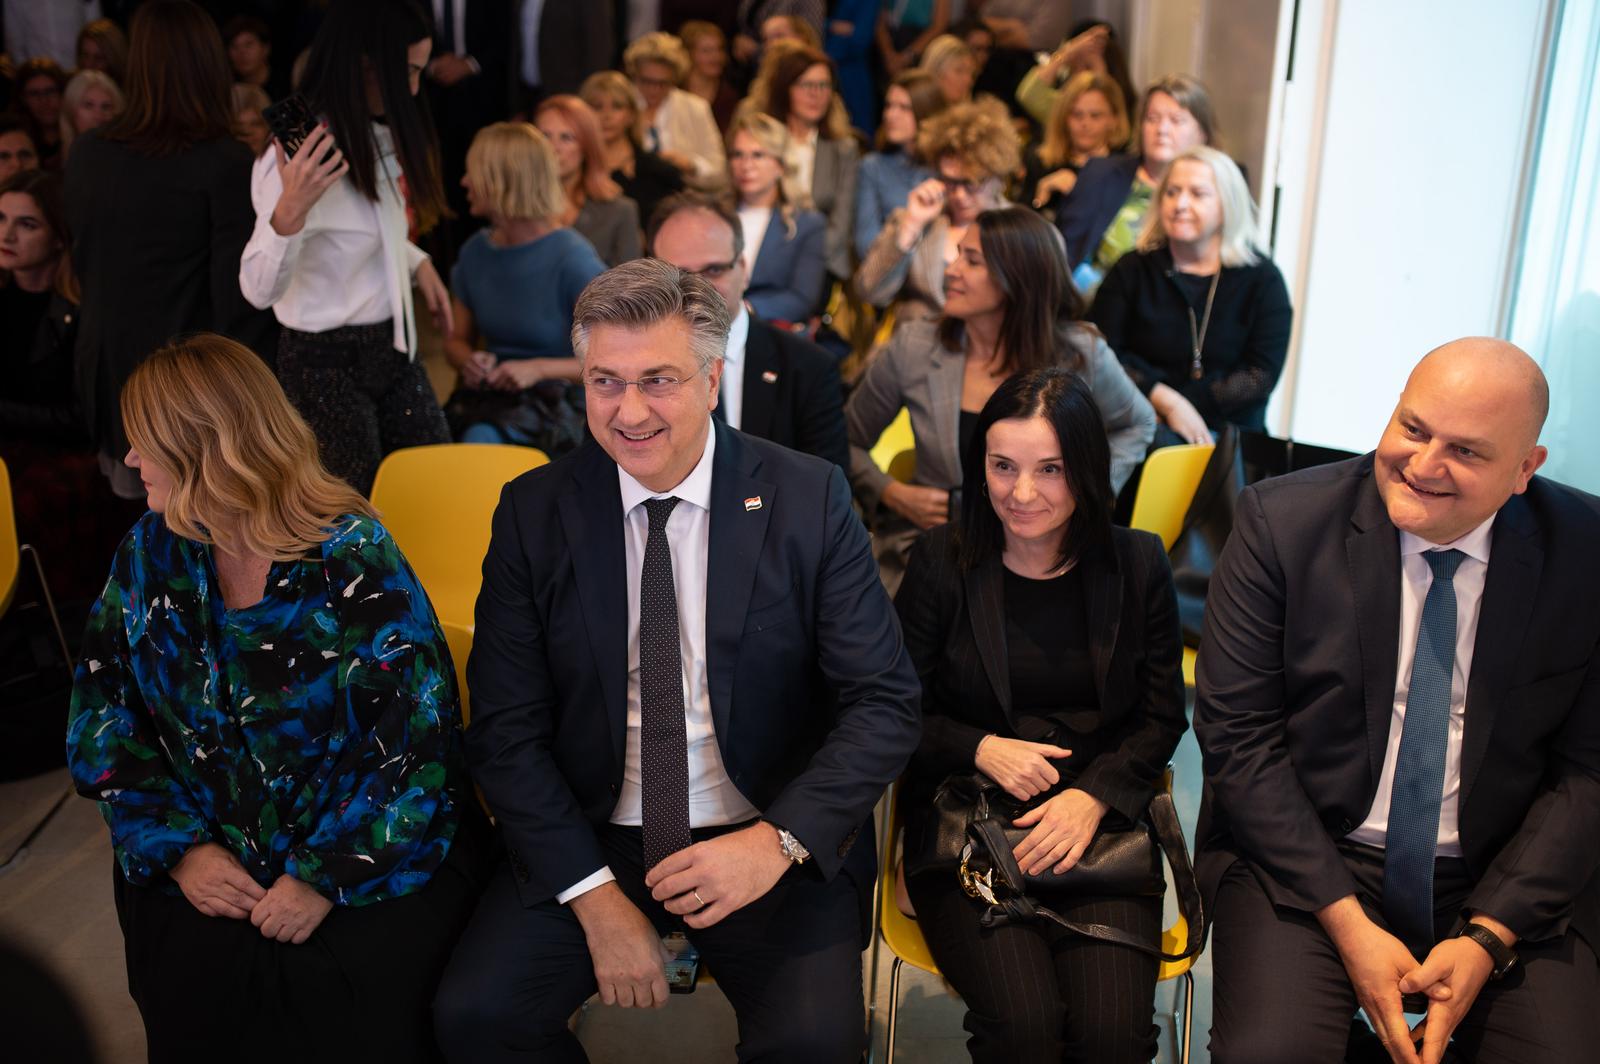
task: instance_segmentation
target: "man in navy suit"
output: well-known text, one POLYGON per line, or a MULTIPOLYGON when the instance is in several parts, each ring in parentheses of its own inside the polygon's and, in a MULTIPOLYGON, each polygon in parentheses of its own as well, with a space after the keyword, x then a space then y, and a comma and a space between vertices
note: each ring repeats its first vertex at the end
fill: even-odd
POLYGON ((720 199, 698 193, 681 193, 661 202, 648 224, 649 253, 710 281, 726 301, 731 319, 717 414, 734 428, 826 459, 848 470, 849 448, 843 413, 843 391, 834 359, 819 346, 787 330, 777 328, 754 314, 743 299, 750 278, 744 252, 743 231, 737 217, 720 199))
POLYGON ((1362 1007, 1395 1064, 1453 1060, 1566 1064, 1596 1059, 1600 927, 1600 586, 1594 555, 1600 539, 1600 499, 1534 475, 1547 456, 1538 439, 1549 401, 1543 374, 1526 354, 1502 341, 1472 337, 1440 347, 1416 366, 1374 454, 1256 484, 1238 497, 1233 531, 1209 588, 1194 722, 1207 773, 1195 862, 1213 919, 1215 998, 1212 1055, 1216 1062, 1344 1060, 1354 1010, 1362 1007), (1409 1031, 1403 1011, 1426 1011, 1419 1031, 1409 1031))
POLYGON ((574 310, 573 342, 583 367, 592 442, 569 456, 508 484, 494 518, 468 674, 472 705, 468 760, 503 833, 507 855, 456 951, 435 1003, 439 1040, 453 1061, 584 1060, 567 1018, 590 995, 627 1008, 666 1002, 661 934, 682 929, 700 950, 738 1014, 740 1059, 856 1061, 864 1047, 860 953, 867 937, 875 858, 870 814, 884 787, 900 773, 920 737, 919 686, 842 473, 835 465, 741 434, 714 420, 728 307, 709 282, 657 259, 623 263, 590 283, 574 310))

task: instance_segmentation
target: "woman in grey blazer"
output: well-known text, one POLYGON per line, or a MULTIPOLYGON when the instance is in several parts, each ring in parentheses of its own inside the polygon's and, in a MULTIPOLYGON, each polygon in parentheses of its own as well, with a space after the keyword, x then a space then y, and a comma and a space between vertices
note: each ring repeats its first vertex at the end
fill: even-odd
POLYGON ((1083 303, 1071 285, 1059 238, 1051 226, 1031 210, 1013 207, 982 212, 962 239, 945 277, 945 314, 940 320, 906 323, 867 368, 845 408, 851 452, 850 480, 872 527, 881 573, 891 592, 897 588, 909 546, 921 531, 946 522, 953 509, 951 495, 962 483, 962 455, 980 409, 1007 376, 1050 365, 1065 364, 1084 377, 1103 416, 1110 447, 1112 490, 1119 491, 1143 456, 1155 432, 1156 416, 1096 329, 1079 321, 1083 303), (916 443, 916 469, 911 483, 896 482, 876 466, 868 452, 902 406, 909 410, 916 443))

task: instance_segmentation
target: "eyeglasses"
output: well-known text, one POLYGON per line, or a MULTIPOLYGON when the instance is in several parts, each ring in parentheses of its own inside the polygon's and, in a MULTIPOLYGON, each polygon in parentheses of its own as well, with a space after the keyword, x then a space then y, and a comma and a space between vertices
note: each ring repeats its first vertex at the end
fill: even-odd
POLYGON ((584 381, 586 389, 595 396, 604 399, 616 399, 622 397, 629 385, 636 386, 642 394, 652 398, 665 398, 671 396, 689 379, 662 375, 654 375, 635 380, 625 380, 617 377, 602 375, 586 376, 584 381))
POLYGON ((795 88, 809 92, 820 93, 827 93, 832 91, 833 85, 831 80, 825 79, 800 81, 794 83, 795 88))
POLYGON ((669 78, 661 78, 638 75, 634 80, 641 89, 646 88, 669 88, 674 86, 675 82, 669 78))
POLYGON ((691 270, 679 267, 683 273, 701 277, 711 281, 715 281, 720 279, 730 272, 737 266, 739 261, 737 257, 727 262, 708 264, 698 269, 691 270))
POLYGON ((946 189, 947 194, 960 191, 970 195, 976 192, 982 182, 972 180, 960 179, 939 175, 939 179, 946 189))

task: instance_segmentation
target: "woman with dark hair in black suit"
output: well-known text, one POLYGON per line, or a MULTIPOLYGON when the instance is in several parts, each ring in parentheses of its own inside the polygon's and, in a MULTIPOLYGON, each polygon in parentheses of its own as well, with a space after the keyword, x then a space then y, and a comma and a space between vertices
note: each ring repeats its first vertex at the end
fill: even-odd
MULTIPOLYGON (((915 850, 927 824, 931 793, 948 774, 978 769, 1028 807, 1016 824, 1031 829, 1015 852, 1025 873, 1070 869, 1102 827, 1126 829, 1139 821, 1186 726, 1176 601, 1166 554, 1157 536, 1111 525, 1113 500, 1105 426, 1087 384, 1068 368, 1050 367, 1011 377, 986 402, 965 455, 961 524, 936 527, 915 545, 895 604, 923 686, 924 736, 901 785, 908 851, 915 850)), ((935 961, 967 1003, 968 1047, 975 1061, 1037 1062, 1070 1060, 1100 1063, 1150 1061, 1158 1047, 1152 1019, 1157 960, 1126 946, 1078 937, 1048 922, 980 928, 981 905, 965 896, 948 870, 912 875, 905 884, 935 961)), ((1044 900, 1069 920, 1114 925, 1158 944, 1161 898, 1062 896, 1044 900)))

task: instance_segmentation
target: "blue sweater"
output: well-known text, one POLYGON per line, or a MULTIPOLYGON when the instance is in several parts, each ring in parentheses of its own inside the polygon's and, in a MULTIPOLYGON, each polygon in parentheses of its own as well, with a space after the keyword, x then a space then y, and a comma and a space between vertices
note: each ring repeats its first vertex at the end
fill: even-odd
POLYGON ((499 359, 573 356, 570 335, 574 305, 584 286, 606 269, 591 244, 574 230, 561 228, 527 244, 507 248, 493 244, 486 228, 473 235, 462 248, 451 275, 453 293, 471 313, 486 348, 499 359))

